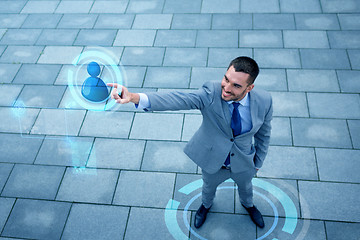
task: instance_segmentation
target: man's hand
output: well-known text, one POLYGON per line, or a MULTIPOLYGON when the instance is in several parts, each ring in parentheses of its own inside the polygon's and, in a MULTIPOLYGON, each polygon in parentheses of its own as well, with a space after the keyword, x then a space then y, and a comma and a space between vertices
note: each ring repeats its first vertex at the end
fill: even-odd
POLYGON ((110 94, 112 99, 114 99, 117 103, 124 104, 131 102, 138 104, 139 102, 139 96, 137 93, 133 93, 129 92, 127 88, 123 86, 116 83, 107 83, 107 86, 112 87, 113 87, 113 89, 110 94))

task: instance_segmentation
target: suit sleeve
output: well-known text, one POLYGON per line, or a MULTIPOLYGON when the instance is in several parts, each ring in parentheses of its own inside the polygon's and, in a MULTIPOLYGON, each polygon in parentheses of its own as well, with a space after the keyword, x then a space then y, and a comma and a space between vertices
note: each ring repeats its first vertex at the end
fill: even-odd
POLYGON ((265 158, 267 154, 270 141, 271 129, 271 123, 273 111, 272 100, 270 95, 270 104, 266 113, 264 121, 262 125, 258 131, 254 136, 256 153, 254 159, 254 163, 256 168, 261 168, 263 164, 265 158))
POLYGON ((155 111, 163 111, 172 110, 174 111, 179 110, 202 109, 211 103, 213 99, 215 88, 215 83, 207 82, 199 90, 191 92, 185 92, 175 91, 163 93, 156 92, 146 93, 150 103, 150 107, 146 110, 155 111))

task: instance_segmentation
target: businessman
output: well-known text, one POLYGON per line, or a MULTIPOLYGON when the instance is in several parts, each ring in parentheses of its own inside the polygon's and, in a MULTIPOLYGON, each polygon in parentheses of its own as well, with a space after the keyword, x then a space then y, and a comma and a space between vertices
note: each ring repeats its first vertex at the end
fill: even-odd
POLYGON ((115 84, 108 84, 108 86, 114 87, 111 93, 111 97, 121 104, 132 102, 138 107, 147 110, 159 111, 172 110, 199 109, 202 113, 203 119, 201 126, 187 144, 184 150, 185 154, 201 168, 203 181, 202 192, 202 204, 196 213, 194 225, 197 229, 202 226, 213 203, 217 186, 231 177, 238 186, 238 192, 242 206, 246 209, 252 220, 258 227, 264 228, 263 216, 253 203, 253 192, 252 179, 262 166, 267 153, 270 139, 272 114, 272 99, 270 94, 262 90, 254 89, 254 82, 259 72, 259 68, 255 60, 248 57, 239 57, 232 60, 221 82, 206 82, 199 90, 189 93, 185 93, 176 91, 168 93, 131 93, 125 87, 115 84))

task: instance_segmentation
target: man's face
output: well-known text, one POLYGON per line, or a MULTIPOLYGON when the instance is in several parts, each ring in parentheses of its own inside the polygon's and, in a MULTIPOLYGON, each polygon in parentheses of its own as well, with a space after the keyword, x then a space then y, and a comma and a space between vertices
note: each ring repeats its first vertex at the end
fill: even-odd
POLYGON ((242 72, 236 72, 234 67, 232 66, 231 66, 226 73, 223 78, 221 83, 222 91, 222 99, 226 101, 239 101, 244 98, 245 95, 252 90, 254 86, 253 84, 249 85, 248 84, 248 79, 250 76, 249 74, 242 72))

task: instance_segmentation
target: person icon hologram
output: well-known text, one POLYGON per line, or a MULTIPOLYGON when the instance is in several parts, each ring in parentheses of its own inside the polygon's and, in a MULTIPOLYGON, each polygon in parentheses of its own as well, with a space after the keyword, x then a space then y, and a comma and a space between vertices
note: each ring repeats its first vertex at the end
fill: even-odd
POLYGON ((109 98, 109 91, 106 85, 103 80, 98 77, 100 73, 100 67, 98 63, 94 62, 90 62, 87 67, 87 71, 91 77, 88 77, 84 82, 81 89, 81 93, 83 97, 87 100, 91 102, 98 103, 105 101, 109 98))

